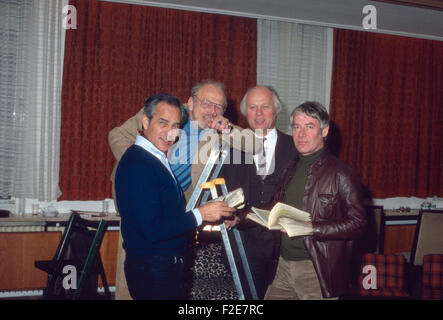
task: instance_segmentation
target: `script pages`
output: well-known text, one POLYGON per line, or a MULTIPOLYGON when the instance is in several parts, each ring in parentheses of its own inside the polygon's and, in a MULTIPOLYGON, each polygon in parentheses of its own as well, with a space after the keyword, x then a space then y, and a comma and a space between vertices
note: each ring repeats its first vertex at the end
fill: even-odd
POLYGON ((213 200, 212 200, 208 202, 218 201, 222 201, 226 202, 229 206, 234 208, 241 209, 245 206, 244 201, 245 203, 245 198, 243 189, 242 188, 238 188, 234 190, 213 200))
POLYGON ((251 210, 255 213, 248 213, 247 218, 271 230, 278 230, 285 229, 289 237, 305 236, 306 235, 312 234, 313 230, 311 223, 310 213, 298 209, 289 205, 279 202, 270 210, 272 211, 251 207, 251 210))

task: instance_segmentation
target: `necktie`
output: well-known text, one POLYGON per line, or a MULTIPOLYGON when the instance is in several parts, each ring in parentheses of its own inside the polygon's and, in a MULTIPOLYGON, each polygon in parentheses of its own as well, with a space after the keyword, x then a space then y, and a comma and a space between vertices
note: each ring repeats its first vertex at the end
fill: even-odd
POLYGON ((258 155, 258 173, 264 178, 266 170, 266 157, 265 144, 266 138, 263 138, 263 146, 262 153, 258 155))

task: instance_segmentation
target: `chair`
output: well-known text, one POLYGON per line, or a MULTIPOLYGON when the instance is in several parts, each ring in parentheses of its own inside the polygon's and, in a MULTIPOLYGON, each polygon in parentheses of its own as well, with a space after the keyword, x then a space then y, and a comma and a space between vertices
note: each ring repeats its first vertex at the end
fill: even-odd
POLYGON ((422 286, 422 299, 429 300, 443 300, 443 255, 439 254, 433 254, 429 255, 425 255, 423 258, 423 263, 422 286))
MULTIPOLYGON (((355 290, 355 285, 358 281, 358 278, 361 272, 360 267, 363 255, 367 253, 381 254, 383 253, 385 222, 385 214, 383 206, 378 206, 366 205, 365 208, 367 219, 367 225, 363 236, 354 240, 351 270, 351 282, 353 286, 353 290, 355 290)), ((357 292, 358 290, 358 284, 357 286, 357 292)))
POLYGON ((362 255, 365 253, 383 253, 384 249, 384 243, 385 217, 384 206, 369 206, 368 204, 365 208, 367 219, 367 224, 364 235, 354 241, 354 253, 356 256, 358 265, 360 263, 362 255))
POLYGON ((368 252, 379 254, 383 254, 384 248, 384 241, 385 219, 385 214, 383 206, 365 206, 367 214, 368 222, 368 238, 367 240, 370 247, 368 252))
POLYGON ((40 269, 48 273, 47 285, 43 295, 43 299, 95 299, 104 298, 109 299, 111 297, 99 251, 107 226, 106 221, 102 220, 98 222, 82 219, 78 213, 73 212, 69 220, 53 259, 48 261, 35 261, 35 266, 40 269), (77 283, 67 287, 63 281, 68 275, 64 269, 67 265, 75 267, 77 283), (104 297, 97 293, 98 274, 102 280, 105 292, 104 297))
POLYGON ((408 297, 409 295, 405 288, 405 266, 406 262, 404 257, 400 255, 388 255, 369 253, 363 255, 358 283, 358 295, 361 297, 389 297, 393 298, 408 297), (376 278, 376 288, 365 288, 364 285, 366 279, 370 274, 376 278), (373 266, 376 268, 367 274, 363 273, 364 267, 366 266, 373 266), (371 273, 375 271, 375 275, 371 273))
POLYGON ((413 245, 409 262, 411 266, 421 266, 423 262, 423 257, 428 254, 443 254, 443 210, 420 210, 416 227, 413 245))
POLYGON ((410 252, 399 252, 398 254, 404 256, 407 262, 407 274, 409 291, 413 296, 418 298, 421 296, 422 286, 422 273, 423 257, 428 254, 443 254, 443 210, 439 210, 421 209, 419 213, 416 226, 412 248, 410 252))

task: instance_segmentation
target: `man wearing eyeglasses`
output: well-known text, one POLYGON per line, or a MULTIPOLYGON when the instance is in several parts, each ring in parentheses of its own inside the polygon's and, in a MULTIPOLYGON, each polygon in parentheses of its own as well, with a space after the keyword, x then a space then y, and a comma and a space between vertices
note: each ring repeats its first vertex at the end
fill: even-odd
POLYGON ((188 102, 189 113, 191 121, 197 121, 200 128, 211 128, 220 131, 229 127, 229 120, 223 116, 227 104, 223 86, 220 83, 205 81, 194 86, 191 91, 191 97, 189 97, 188 102))
MULTIPOLYGON (((191 95, 187 101, 189 117, 181 130, 178 141, 167 153, 171 168, 184 194, 186 201, 190 198, 206 162, 207 156, 197 151, 201 150, 210 151, 210 146, 221 137, 233 146, 246 152, 254 152, 254 143, 250 144, 241 141, 255 141, 254 133, 248 129, 242 130, 234 126, 223 115, 227 105, 227 100, 223 84, 212 80, 205 80, 194 86, 191 90, 191 95)), ((143 107, 138 113, 129 119, 122 125, 111 130, 108 136, 110 147, 118 163, 125 150, 133 144, 142 125, 143 107)), ((123 271, 124 252, 121 246, 121 238, 120 236, 116 281, 116 299, 130 299, 123 271)), ((114 182, 115 167, 110 179, 114 182)))

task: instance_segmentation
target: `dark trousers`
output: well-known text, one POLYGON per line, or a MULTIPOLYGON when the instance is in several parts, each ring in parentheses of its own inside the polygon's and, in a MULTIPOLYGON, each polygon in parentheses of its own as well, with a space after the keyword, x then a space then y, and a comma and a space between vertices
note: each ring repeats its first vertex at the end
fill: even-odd
POLYGON ((127 254, 124 267, 129 292, 132 298, 136 300, 174 300, 178 298, 180 285, 183 275, 184 265, 182 256, 155 256, 135 257, 127 254))

